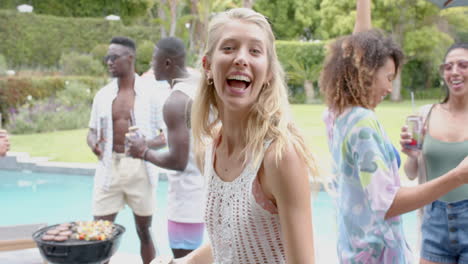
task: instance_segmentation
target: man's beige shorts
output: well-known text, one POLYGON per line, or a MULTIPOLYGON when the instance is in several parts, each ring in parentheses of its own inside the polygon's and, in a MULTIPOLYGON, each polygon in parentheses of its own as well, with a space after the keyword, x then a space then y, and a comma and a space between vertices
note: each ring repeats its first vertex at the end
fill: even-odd
POLYGON ((117 213, 127 204, 137 216, 152 216, 155 205, 154 189, 149 180, 144 161, 127 157, 121 153, 113 153, 112 158, 112 176, 111 182, 108 191, 94 185, 93 202, 93 216, 102 216, 117 213))

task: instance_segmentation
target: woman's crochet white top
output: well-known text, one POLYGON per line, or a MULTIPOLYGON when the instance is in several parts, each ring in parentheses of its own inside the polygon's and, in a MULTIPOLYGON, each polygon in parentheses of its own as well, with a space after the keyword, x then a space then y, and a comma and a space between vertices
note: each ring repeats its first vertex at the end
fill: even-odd
MULTIPOLYGON (((205 160, 204 174, 208 182, 207 187, 207 199, 205 215, 205 221, 213 252, 214 264, 229 264, 233 263, 240 264, 269 263, 267 264, 286 263, 279 219, 278 214, 272 214, 257 203, 252 191, 254 181, 257 175, 261 163, 256 165, 249 162, 238 178, 231 182, 226 182, 220 179, 213 168, 213 146, 207 148, 205 160)), ((265 150, 270 145, 266 143, 265 150)))

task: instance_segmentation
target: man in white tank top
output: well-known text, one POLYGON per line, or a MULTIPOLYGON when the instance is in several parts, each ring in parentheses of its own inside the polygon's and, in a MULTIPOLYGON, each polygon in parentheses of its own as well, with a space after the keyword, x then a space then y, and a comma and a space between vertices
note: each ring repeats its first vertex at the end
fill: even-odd
POLYGON ((202 244, 204 228, 203 218, 205 194, 204 189, 204 180, 201 173, 197 167, 192 149, 192 136, 190 126, 190 116, 192 101, 200 79, 190 74, 185 66, 185 48, 183 43, 179 38, 169 37, 159 41, 154 50, 152 63, 155 77, 159 81, 164 80, 168 81, 172 90, 163 107, 163 114, 167 129, 168 152, 157 152, 149 149, 145 144, 144 140, 138 139, 130 141, 130 154, 135 157, 139 157, 160 167, 172 170, 168 175, 169 186, 168 195, 168 231, 171 248, 176 258, 183 257, 202 244))

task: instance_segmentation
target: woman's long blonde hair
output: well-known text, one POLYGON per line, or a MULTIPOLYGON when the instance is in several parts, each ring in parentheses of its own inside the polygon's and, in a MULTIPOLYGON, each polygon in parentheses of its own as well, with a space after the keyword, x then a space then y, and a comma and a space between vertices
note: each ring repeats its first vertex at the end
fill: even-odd
MULTIPOLYGON (((256 101, 250 110, 247 120, 245 131, 246 145, 243 150, 244 164, 250 159, 256 164, 261 161, 265 140, 274 140, 276 163, 280 160, 283 152, 288 144, 292 144, 299 155, 307 165, 310 175, 318 176, 314 160, 303 139, 291 119, 290 108, 288 100, 287 87, 284 81, 284 72, 278 60, 274 44, 275 40, 270 24, 264 16, 250 9, 244 8, 236 8, 217 14, 210 22, 208 30, 208 39, 204 55, 207 61, 212 61, 213 53, 223 33, 224 25, 233 20, 238 20, 256 25, 266 33, 267 39, 268 72, 270 72, 272 77, 268 84, 263 86, 256 101)), ((222 126, 219 113, 214 84, 209 83, 204 73, 192 107, 192 126, 198 165, 203 169, 204 151, 208 142, 213 140, 217 137, 222 126)))

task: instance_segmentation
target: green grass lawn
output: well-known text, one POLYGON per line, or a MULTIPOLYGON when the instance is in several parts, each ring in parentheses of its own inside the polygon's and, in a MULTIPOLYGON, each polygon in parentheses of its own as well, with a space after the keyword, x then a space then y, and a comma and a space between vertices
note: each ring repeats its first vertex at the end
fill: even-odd
MULTIPOLYGON (((80 130, 60 131, 49 133, 22 135, 11 135, 12 151, 27 152, 32 156, 43 156, 48 157, 55 161, 74 162, 91 163, 97 160, 88 147, 86 143, 86 139, 87 129, 78 129, 80 130)), ((328 169, 329 159, 329 154, 324 124, 322 120, 322 113, 325 107, 322 103, 315 105, 293 105, 292 107, 295 120, 302 131, 307 141, 321 166, 328 169)), ((383 102, 376 110, 379 119, 383 125, 394 144, 399 149, 399 140, 400 128, 404 124, 406 116, 410 114, 412 110, 410 102, 393 103, 387 102, 383 102)), ((433 102, 434 101, 418 101, 417 106, 433 102)))
POLYGON ((80 129, 78 130, 59 131, 48 133, 22 135, 11 135, 11 151, 23 152, 27 152, 32 156, 48 157, 53 161, 73 162, 90 163, 98 161, 90 150, 86 143, 87 129, 80 129))

